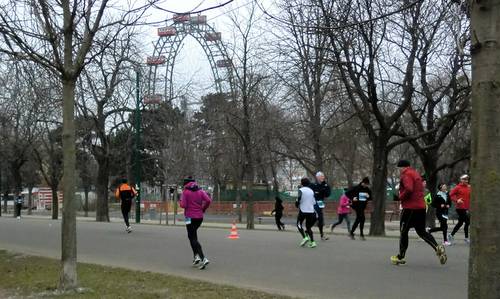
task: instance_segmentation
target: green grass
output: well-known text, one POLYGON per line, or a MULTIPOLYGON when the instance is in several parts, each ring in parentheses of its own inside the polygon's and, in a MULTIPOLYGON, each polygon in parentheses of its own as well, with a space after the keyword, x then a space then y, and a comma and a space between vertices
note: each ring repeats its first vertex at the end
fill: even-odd
POLYGON ((0 298, 111 298, 193 298, 200 299, 205 298, 209 299, 230 298, 290 298, 251 290, 187 279, 173 276, 147 272, 134 271, 118 268, 90 264, 78 263, 79 292, 63 293, 57 291, 57 285, 59 277, 60 265, 59 261, 47 258, 23 255, 0 250, 0 298))

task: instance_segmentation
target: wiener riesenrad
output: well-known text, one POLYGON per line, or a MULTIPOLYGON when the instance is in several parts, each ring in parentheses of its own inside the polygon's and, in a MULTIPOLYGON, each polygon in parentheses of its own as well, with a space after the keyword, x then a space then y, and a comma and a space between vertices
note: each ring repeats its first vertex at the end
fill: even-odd
POLYGON ((152 104, 164 101, 171 102, 174 98, 173 73, 176 57, 184 40, 188 35, 193 37, 201 46, 209 62, 215 83, 216 92, 228 97, 233 96, 233 65, 227 54, 226 48, 222 42, 220 32, 215 31, 214 27, 207 24, 207 16, 203 15, 175 14, 165 27, 157 28, 158 39, 155 43, 153 55, 148 57, 146 63, 150 66, 147 79, 147 87, 144 99, 144 104, 152 104))

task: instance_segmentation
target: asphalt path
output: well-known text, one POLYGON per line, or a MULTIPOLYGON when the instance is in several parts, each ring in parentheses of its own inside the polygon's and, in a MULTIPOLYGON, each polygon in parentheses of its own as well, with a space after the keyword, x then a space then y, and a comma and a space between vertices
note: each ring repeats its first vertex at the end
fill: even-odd
MULTIPOLYGON (((132 234, 126 234, 122 223, 78 222, 78 257, 79 261, 169 274, 305 298, 449 298, 458 299, 467 297, 467 266, 469 247, 459 240, 454 246, 448 248, 448 263, 442 266, 430 247, 422 241, 411 238, 407 258, 407 266, 392 266, 388 258, 397 252, 398 240, 393 238, 370 238, 366 241, 350 240, 344 235, 336 235, 326 242, 319 241, 317 249, 299 248, 300 237, 297 232, 257 231, 239 230, 240 240, 231 240, 226 238, 229 233, 228 229, 200 228, 199 237, 205 253, 212 263, 203 272, 191 266, 192 255, 185 228, 150 225, 134 225, 132 234)), ((17 219, 0 217, 0 248, 29 254, 60 258, 60 221, 40 219, 17 219)))

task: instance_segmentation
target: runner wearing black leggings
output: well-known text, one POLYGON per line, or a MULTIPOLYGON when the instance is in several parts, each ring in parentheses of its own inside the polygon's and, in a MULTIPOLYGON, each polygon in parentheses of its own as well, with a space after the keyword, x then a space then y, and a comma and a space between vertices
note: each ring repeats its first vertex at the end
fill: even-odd
POLYGON ((432 235, 425 230, 426 211, 424 197, 424 188, 421 177, 418 172, 410 167, 410 162, 402 159, 397 165, 400 170, 399 198, 400 198, 403 209, 400 222, 400 239, 399 254, 391 256, 391 261, 394 265, 405 264, 405 257, 408 246, 408 234, 410 229, 414 228, 418 235, 433 248, 437 255, 441 264, 445 264, 447 260, 444 246, 438 244, 432 235))
POLYGON ((315 209, 316 201, 314 195, 314 191, 310 187, 310 182, 308 178, 303 178, 301 181, 301 186, 296 204, 299 209, 297 220, 297 228, 303 239, 300 244, 300 246, 308 245, 309 248, 315 248, 317 245, 314 239, 312 228, 316 221, 316 216, 315 209), (306 229, 304 233, 303 223, 305 219, 306 229))
POLYGON ((448 237, 450 242, 454 242, 454 236, 464 223, 465 242, 468 244, 470 243, 469 238, 469 232, 470 218, 469 214, 470 202, 470 195, 471 189, 469 183, 469 176, 465 174, 460 177, 460 183, 451 190, 450 193, 451 200, 455 203, 456 207, 456 211, 458 215, 458 222, 454 228, 452 232, 448 237))
POLYGON ((447 184, 440 184, 438 187, 438 191, 432 202, 432 206, 434 207, 436 212, 436 216, 440 223, 439 227, 429 229, 429 233, 437 232, 438 231, 442 231, 443 237, 443 246, 449 246, 452 244, 448 240, 447 236, 448 224, 447 225, 448 217, 448 210, 451 203, 449 197, 447 193, 447 184))
POLYGON ((193 253, 193 266, 199 266, 200 270, 205 269, 210 262, 205 256, 203 252, 202 247, 198 240, 197 230, 202 225, 204 213, 211 203, 211 199, 206 192, 200 189, 192 177, 190 177, 184 180, 184 189, 181 197, 180 206, 184 208, 185 222, 189 240, 193 253))

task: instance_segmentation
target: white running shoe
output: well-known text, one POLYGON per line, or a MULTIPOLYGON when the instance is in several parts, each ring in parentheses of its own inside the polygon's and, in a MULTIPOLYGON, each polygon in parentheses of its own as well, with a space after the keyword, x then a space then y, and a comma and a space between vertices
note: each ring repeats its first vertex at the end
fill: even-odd
POLYGON ((192 263, 193 266, 198 266, 201 261, 202 261, 200 257, 198 256, 200 255, 195 255, 194 259, 192 263))
POLYGON ((444 241, 443 244, 445 246, 451 246, 452 244, 452 243, 448 241, 444 241))
POLYGON ((464 240, 466 244, 470 244, 470 239, 469 238, 465 238, 464 240))
POLYGON ((201 262, 200 266, 199 267, 200 270, 202 270, 206 268, 206 266, 211 262, 205 257, 201 262))
POLYGON ((129 233, 133 232, 132 231, 131 226, 127 226, 126 228, 126 232, 129 233))

